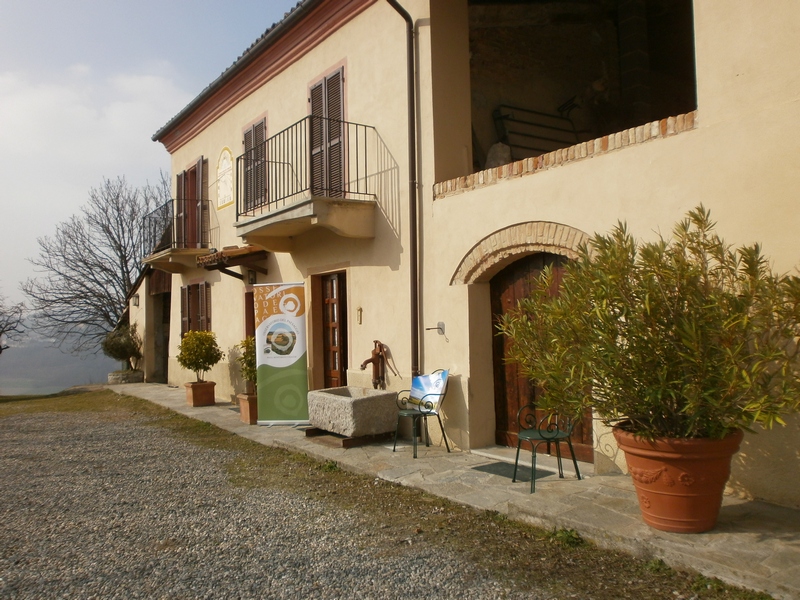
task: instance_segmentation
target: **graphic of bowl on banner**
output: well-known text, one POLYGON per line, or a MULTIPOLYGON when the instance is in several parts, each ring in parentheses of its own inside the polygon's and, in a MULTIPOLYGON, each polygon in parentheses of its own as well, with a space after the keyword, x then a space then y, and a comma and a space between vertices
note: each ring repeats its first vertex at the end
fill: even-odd
POLYGON ((292 323, 279 320, 273 320, 266 323, 268 324, 264 349, 265 354, 275 353, 280 356, 291 356, 297 342, 297 333, 292 323))
POLYGON ((259 424, 304 424, 308 422, 307 392, 307 358, 304 289, 303 283, 291 284, 266 284, 254 286, 254 302, 256 322, 256 340, 259 424))

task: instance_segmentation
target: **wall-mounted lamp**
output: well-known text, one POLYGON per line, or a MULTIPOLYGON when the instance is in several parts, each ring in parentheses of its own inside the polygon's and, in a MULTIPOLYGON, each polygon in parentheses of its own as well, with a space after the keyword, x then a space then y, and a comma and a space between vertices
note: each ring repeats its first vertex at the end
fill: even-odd
POLYGON ((426 328, 426 330, 437 330, 440 336, 441 335, 445 335, 445 323, 440 321, 441 322, 438 322, 436 327, 426 328))
POLYGON ((437 323, 436 327, 434 327, 426 328, 426 331, 433 330, 437 330, 438 334, 444 336, 446 342, 450 342, 445 333, 445 323, 441 321, 437 323))
POLYGON ((134 307, 138 307, 139 305, 139 294, 137 293, 138 294, 134 294, 131 299, 132 300, 132 304, 134 307))
POLYGON ((253 285, 257 283, 257 275, 256 271, 252 270, 248 270, 247 273, 247 278, 248 284, 253 285))

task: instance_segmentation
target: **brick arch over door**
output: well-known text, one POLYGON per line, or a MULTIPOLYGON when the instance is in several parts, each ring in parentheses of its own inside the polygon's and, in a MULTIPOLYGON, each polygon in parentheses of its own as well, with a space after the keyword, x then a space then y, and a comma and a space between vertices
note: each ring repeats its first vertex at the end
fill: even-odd
POLYGON ((587 234, 577 229, 558 223, 543 221, 531 221, 508 226, 487 236, 474 245, 460 262, 451 279, 451 284, 467 284, 487 282, 497 273, 513 262, 525 256, 537 253, 546 253, 560 255, 572 259, 576 258, 579 245, 590 238, 587 234))

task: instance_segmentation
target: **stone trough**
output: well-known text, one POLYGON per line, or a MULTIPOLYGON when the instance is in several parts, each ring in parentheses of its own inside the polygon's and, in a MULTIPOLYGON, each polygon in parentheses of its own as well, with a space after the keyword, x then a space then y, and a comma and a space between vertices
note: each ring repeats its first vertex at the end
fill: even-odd
POLYGON ((312 391, 308 392, 309 421, 313 427, 351 438, 379 435, 395 431, 398 409, 396 402, 396 392, 357 387, 346 386, 312 391))

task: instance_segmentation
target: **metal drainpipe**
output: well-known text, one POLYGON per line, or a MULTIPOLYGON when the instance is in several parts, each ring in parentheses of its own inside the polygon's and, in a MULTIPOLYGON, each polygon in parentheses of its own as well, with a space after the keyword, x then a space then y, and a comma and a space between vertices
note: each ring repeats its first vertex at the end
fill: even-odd
POLYGON ((416 96, 415 91, 414 54, 414 22, 409 13, 395 0, 387 0, 390 5, 406 20, 407 38, 408 126, 409 195, 410 245, 411 323, 411 369, 414 376, 420 374, 419 355, 419 272, 418 261, 417 172, 415 105, 416 96))

